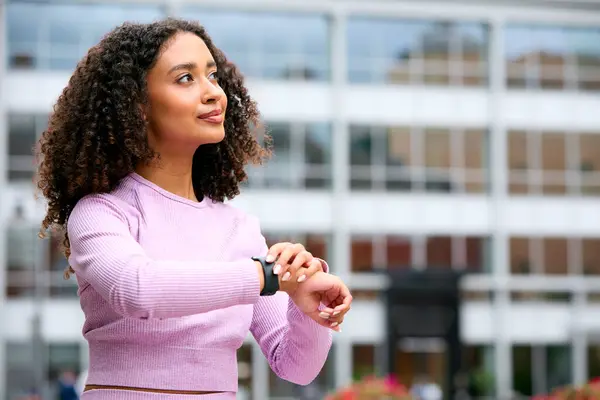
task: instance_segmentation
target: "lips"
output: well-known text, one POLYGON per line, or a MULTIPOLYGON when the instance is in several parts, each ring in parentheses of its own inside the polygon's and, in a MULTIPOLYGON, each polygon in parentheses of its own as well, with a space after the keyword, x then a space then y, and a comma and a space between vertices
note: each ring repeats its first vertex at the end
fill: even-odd
POLYGON ((222 110, 221 109, 217 109, 210 112, 203 114, 199 115, 198 118, 203 119, 221 115, 222 114, 222 110))
POLYGON ((221 109, 217 109, 210 112, 203 114, 199 115, 197 118, 208 123, 219 124, 223 122, 223 113, 221 109))

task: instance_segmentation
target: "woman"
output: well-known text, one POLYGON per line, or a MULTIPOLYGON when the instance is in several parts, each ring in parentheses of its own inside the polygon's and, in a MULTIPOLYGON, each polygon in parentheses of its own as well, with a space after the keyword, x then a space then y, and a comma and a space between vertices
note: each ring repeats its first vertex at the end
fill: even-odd
POLYGON ((78 281, 80 301, 86 318, 83 332, 90 345, 90 364, 83 399, 234 399, 237 388, 236 352, 250 330, 276 375, 298 384, 309 384, 317 375, 325 362, 331 343, 331 330, 338 330, 353 298, 340 279, 327 273, 327 263, 312 256, 301 244, 279 243, 268 249, 256 219, 222 202, 239 194, 239 184, 247 177, 243 168, 247 162, 259 163, 269 155, 251 135, 251 127, 259 122, 259 112, 244 86, 242 76, 213 43, 201 26, 188 22, 171 19, 150 24, 124 24, 111 32, 83 58, 57 102, 40 144, 39 186, 49 205, 41 230, 64 228, 66 254, 78 281))

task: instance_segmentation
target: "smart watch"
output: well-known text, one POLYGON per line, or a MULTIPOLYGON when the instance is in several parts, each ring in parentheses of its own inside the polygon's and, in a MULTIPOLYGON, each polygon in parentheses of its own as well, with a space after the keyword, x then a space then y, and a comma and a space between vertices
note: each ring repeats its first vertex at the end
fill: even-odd
POLYGON ((278 276, 274 274, 273 269, 275 265, 275 262, 267 262, 265 257, 252 257, 252 261, 258 261, 262 266, 264 277, 264 286, 261 292, 260 291, 260 296, 270 296, 275 294, 279 289, 279 281, 278 276))

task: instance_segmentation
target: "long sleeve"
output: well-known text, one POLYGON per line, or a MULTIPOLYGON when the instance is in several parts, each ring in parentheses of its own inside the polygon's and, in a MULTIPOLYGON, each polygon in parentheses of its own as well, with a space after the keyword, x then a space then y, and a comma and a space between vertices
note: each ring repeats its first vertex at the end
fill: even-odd
POLYGON ((71 250, 70 262, 77 275, 84 279, 110 304, 111 308, 121 315, 136 318, 168 318, 192 315, 242 304, 254 304, 259 300, 260 284, 253 260, 234 262, 206 262, 154 260, 148 257, 143 249, 130 233, 127 219, 122 210, 103 195, 83 198, 75 207, 68 220, 68 232, 71 250))
MULTIPOLYGON (((331 330, 319 325, 300 311, 286 293, 278 292, 273 296, 261 297, 255 305, 251 326, 250 330, 260 347, 274 373, 281 378, 299 385, 307 385, 315 379, 325 364, 332 342, 332 335, 331 330)), ((258 254, 266 254, 268 249, 262 238, 262 249, 258 249, 258 254)), ((257 234, 261 234, 259 228, 257 234)))

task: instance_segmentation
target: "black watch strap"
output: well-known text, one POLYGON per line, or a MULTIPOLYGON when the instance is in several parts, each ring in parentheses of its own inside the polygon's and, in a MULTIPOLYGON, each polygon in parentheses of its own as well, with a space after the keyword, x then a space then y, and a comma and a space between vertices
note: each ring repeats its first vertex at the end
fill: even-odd
POLYGON ((273 269, 275 265, 275 262, 267 262, 265 257, 252 257, 252 260, 260 262, 262 266, 264 277, 264 285, 263 289, 260 293, 260 296, 270 296, 275 294, 279 289, 279 281, 278 276, 273 273, 273 269))

